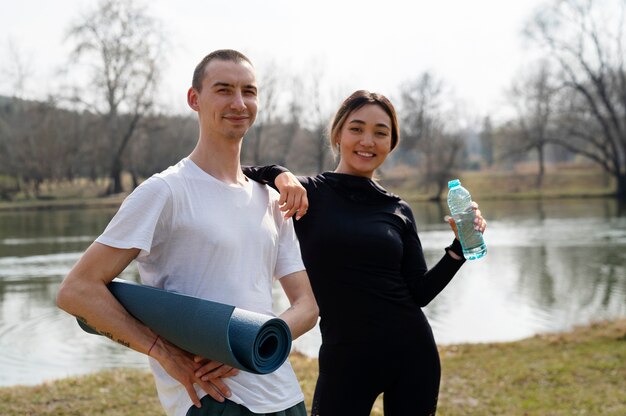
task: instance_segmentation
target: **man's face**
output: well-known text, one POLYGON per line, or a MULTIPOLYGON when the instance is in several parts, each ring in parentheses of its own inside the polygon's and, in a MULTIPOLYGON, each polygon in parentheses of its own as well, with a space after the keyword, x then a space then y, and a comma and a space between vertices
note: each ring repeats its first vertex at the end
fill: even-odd
POLYGON ((213 60, 207 65, 202 85, 202 90, 198 92, 192 88, 188 96, 190 106, 198 113, 203 131, 212 135, 220 135, 233 139, 241 139, 254 122, 256 117, 258 105, 256 79, 254 69, 246 62, 238 62, 219 60, 213 60))

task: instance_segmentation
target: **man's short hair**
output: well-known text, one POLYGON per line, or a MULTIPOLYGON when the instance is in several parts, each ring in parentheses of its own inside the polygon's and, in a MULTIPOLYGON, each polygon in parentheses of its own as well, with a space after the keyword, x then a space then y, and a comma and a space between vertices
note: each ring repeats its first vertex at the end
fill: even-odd
POLYGON ((253 66, 252 62, 242 53, 238 51, 230 49, 220 49, 212 52, 204 57, 196 67, 193 74, 192 86, 196 91, 200 92, 201 90, 206 68, 209 63, 213 60, 231 61, 238 63, 245 62, 253 66))

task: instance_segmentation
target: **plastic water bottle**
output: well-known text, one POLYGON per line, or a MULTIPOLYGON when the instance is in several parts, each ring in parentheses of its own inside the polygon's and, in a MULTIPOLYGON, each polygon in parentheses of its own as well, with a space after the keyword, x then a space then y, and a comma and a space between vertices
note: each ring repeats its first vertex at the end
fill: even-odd
POLYGON ((474 225, 475 213, 471 205, 472 200, 469 192, 461 184, 460 180, 456 179, 448 182, 448 186, 449 190, 447 200, 451 215, 455 221, 457 227, 459 239, 463 250, 464 257, 469 260, 477 259, 486 255, 487 249, 481 232, 474 229, 474 225))

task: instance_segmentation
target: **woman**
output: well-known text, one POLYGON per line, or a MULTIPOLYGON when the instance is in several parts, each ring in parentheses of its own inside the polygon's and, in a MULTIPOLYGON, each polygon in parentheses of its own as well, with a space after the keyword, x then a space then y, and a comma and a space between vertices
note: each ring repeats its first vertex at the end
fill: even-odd
MULTIPOLYGON (((312 415, 368 415, 377 396, 383 392, 385 416, 435 415, 440 379, 440 361, 430 326, 421 308, 429 303, 448 283, 464 262, 459 241, 455 238, 439 262, 431 269, 427 268, 412 212, 408 204, 397 196, 388 192, 372 180, 375 171, 398 144, 399 129, 394 106, 384 96, 366 91, 356 91, 342 103, 332 122, 330 135, 331 145, 339 152, 339 162, 335 172, 325 172, 313 177, 297 177, 305 189, 309 204, 308 213, 295 223, 304 262, 320 309, 322 342, 319 354, 319 374, 312 406, 312 415)), ((248 168, 243 171, 253 179, 275 185, 281 192, 281 199, 287 198, 283 192, 293 177, 282 168, 270 166, 262 168, 248 168)), ((475 204, 477 230, 484 231, 486 224, 475 204)), ((450 218, 450 224, 456 235, 455 223, 450 218)))

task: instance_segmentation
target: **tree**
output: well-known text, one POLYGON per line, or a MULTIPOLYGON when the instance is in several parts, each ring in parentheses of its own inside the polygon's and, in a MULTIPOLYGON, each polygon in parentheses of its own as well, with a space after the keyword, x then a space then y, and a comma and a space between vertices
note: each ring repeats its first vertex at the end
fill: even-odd
MULTIPOLYGON (((432 136, 441 103, 440 103, 443 85, 441 80, 437 79, 429 72, 424 72, 414 80, 408 82, 402 87, 401 102, 402 116, 401 114, 402 138, 399 144, 399 148, 401 156, 401 162, 412 164, 416 163, 419 156, 416 155, 418 146, 427 137, 432 136)), ((424 145, 428 148, 428 143, 424 145)))
POLYGON ((463 147, 463 135, 458 126, 452 126, 445 120, 458 120, 458 114, 454 114, 456 110, 449 110, 450 115, 445 113, 443 107, 443 100, 444 84, 430 73, 425 72, 413 81, 406 83, 403 88, 400 102, 401 108, 400 116, 401 138, 399 145, 399 161, 417 166, 421 177, 421 185, 427 190, 434 186, 435 190, 432 200, 439 200, 447 186, 447 182, 453 175, 459 164, 459 157, 462 153, 463 147))
POLYGON ((616 194, 621 199, 626 199, 626 69, 624 65, 625 42, 624 23, 626 0, 559 0, 551 3, 538 11, 526 29, 527 35, 546 50, 547 59, 552 60, 560 70, 560 83, 558 127, 559 135, 550 138, 551 141, 590 159, 615 178, 617 186, 616 194))
POLYGON ((67 162, 67 156, 77 149, 74 143, 66 138, 71 134, 73 126, 70 120, 71 113, 57 108, 53 100, 43 101, 27 101, 13 97, 0 107, 0 172, 13 177, 22 185, 21 189, 38 197, 41 184, 46 180, 57 180, 65 178, 67 174, 67 164, 59 161, 67 162))
POLYGON ((32 65, 29 60, 24 57, 18 46, 13 40, 9 40, 6 45, 7 53, 9 59, 6 60, 0 69, 0 74, 2 75, 3 81, 10 84, 9 88, 13 97, 16 98, 23 99, 27 89, 26 85, 33 74, 32 65))
POLYGON ((313 154, 315 162, 315 172, 323 172, 327 165, 329 156, 331 152, 330 144, 328 139, 329 127, 331 120, 331 114, 324 100, 321 88, 323 75, 319 73, 312 75, 310 88, 309 92, 311 96, 311 102, 312 110, 310 114, 310 125, 312 133, 313 146, 314 150, 313 154))
POLYGON ((482 127, 479 137, 481 146, 481 155, 484 162, 487 167, 491 167, 494 162, 494 154, 495 148, 494 140, 495 140, 493 127, 490 116, 486 116, 483 120, 482 127))
POLYGON ((542 62, 536 71, 530 73, 526 78, 522 78, 514 83, 510 91, 510 99, 517 112, 517 117, 510 125, 510 133, 508 145, 508 157, 520 155, 534 150, 537 154, 538 168, 536 187, 541 188, 545 172, 545 150, 550 141, 550 137, 555 135, 549 130, 553 127, 555 94, 556 90, 552 85, 548 63, 542 62))
POLYGON ((159 22, 149 15, 145 9, 136 5, 132 0, 102 0, 97 7, 86 14, 70 28, 68 37, 75 42, 72 54, 72 62, 78 65, 84 62, 91 70, 88 83, 77 87, 73 100, 102 117, 106 142, 109 148, 108 167, 111 183, 108 193, 118 193, 122 191, 121 175, 123 168, 123 156, 142 118, 148 114, 153 106, 155 89, 159 76, 159 70, 163 60, 160 56, 160 48, 163 42, 159 29, 159 22))
POLYGON ((265 147, 271 146, 268 142, 271 137, 270 131, 273 124, 277 121, 279 100, 281 99, 280 83, 281 75, 279 72, 278 66, 273 60, 263 68, 259 70, 259 107, 255 123, 250 130, 253 134, 245 140, 243 145, 244 159, 250 160, 251 164, 256 165, 263 164, 266 160, 265 147))

